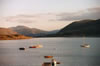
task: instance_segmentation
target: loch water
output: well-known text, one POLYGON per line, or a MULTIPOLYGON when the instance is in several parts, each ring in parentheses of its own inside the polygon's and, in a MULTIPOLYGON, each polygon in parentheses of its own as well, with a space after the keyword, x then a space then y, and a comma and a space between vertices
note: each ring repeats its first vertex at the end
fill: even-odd
POLYGON ((55 60, 59 62, 62 64, 57 64, 57 66, 100 66, 100 38, 93 37, 89 38, 85 38, 85 42, 90 45, 90 48, 83 48, 79 46, 83 44, 83 38, 77 37, 79 38, 69 38, 60 37, 56 38, 37 38, 21 40, 0 40, 0 66, 43 66, 41 65, 45 62, 50 62, 51 60, 52 59, 47 59, 43 57, 48 55, 53 56, 55 56, 52 58, 57 59, 55 60), (43 45, 43 48, 29 48, 29 46, 34 45, 36 45, 39 44, 43 45), (20 47, 24 47, 27 49, 25 50, 19 50, 20 47))

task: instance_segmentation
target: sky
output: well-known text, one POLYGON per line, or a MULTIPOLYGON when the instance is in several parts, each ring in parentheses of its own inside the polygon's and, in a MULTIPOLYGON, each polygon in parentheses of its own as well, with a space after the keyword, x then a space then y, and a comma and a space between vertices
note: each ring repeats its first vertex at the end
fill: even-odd
POLYGON ((74 21, 78 20, 89 19, 98 19, 100 18, 99 13, 100 15, 100 0, 0 0, 0 27, 12 27, 16 26, 21 25, 27 26, 33 28, 37 28, 45 30, 53 30, 60 29, 74 21))

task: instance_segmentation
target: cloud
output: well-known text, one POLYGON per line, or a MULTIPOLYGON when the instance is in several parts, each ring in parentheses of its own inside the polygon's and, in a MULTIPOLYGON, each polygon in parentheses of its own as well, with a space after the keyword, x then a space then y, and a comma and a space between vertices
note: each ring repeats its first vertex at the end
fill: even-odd
POLYGON ((57 15, 58 17, 58 19, 56 20, 61 21, 72 21, 77 20, 90 19, 99 19, 100 17, 100 7, 95 7, 97 8, 91 8, 84 10, 82 10, 78 12, 70 13, 68 13, 64 12, 66 13, 61 13, 57 15))
POLYGON ((36 16, 32 15, 19 15, 15 16, 11 16, 2 18, 2 20, 6 21, 4 22, 8 22, 13 23, 11 22, 16 23, 25 23, 23 24, 27 23, 25 24, 36 22, 35 19, 36 16))
POLYGON ((0 25, 1 26, 11 26, 22 25, 26 25, 30 26, 34 27, 32 26, 36 27, 40 26, 41 27, 47 26, 48 28, 49 25, 56 26, 54 25, 58 26, 58 23, 61 27, 62 26, 66 25, 72 22, 77 20, 92 19, 100 19, 100 7, 95 7, 97 8, 90 8, 76 12, 71 13, 70 11, 70 13, 66 12, 54 13, 45 13, 31 14, 22 14, 14 16, 12 16, 4 17, 0 18, 0 23, 3 25, 0 25))
POLYGON ((25 19, 19 19, 21 20, 16 20, 16 22, 23 23, 30 23, 37 22, 35 20, 31 20, 25 19))
POLYGON ((88 19, 99 19, 100 17, 100 7, 95 7, 97 8, 89 8, 85 10, 83 10, 76 12, 70 13, 66 12, 58 13, 47 13, 33 14, 25 14, 27 15, 23 14, 18 15, 14 16, 11 16, 0 19, 0 21, 5 22, 3 21, 8 22, 19 23, 23 24, 27 24, 30 23, 28 24, 39 22, 39 23, 42 22, 40 23, 49 22, 57 22, 68 21, 66 22, 71 21, 79 20, 88 19))
POLYGON ((2 18, 0 21, 2 20, 6 22, 10 22, 13 23, 11 22, 16 23, 14 22, 19 23, 25 23, 23 24, 27 23, 26 24, 30 23, 41 22, 45 22, 43 21, 47 22, 45 21, 51 21, 56 20, 56 14, 52 13, 43 13, 39 14, 34 14, 28 15, 30 14, 26 15, 28 14, 24 15, 22 14, 14 16, 10 16, 2 18))

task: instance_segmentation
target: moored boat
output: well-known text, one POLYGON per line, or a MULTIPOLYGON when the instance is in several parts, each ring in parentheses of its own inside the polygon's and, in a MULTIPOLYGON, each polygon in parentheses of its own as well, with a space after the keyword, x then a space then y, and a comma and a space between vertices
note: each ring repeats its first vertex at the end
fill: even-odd
POLYGON ((21 47, 21 48, 18 49, 20 50, 25 50, 26 48, 25 47, 21 47))
POLYGON ((85 44, 83 45, 79 45, 84 48, 89 48, 91 46, 89 44, 85 44))
POLYGON ((44 58, 53 58, 53 56, 44 56, 44 58))
POLYGON ((29 46, 29 48, 42 48, 44 46, 40 45, 32 45, 34 46, 29 46))

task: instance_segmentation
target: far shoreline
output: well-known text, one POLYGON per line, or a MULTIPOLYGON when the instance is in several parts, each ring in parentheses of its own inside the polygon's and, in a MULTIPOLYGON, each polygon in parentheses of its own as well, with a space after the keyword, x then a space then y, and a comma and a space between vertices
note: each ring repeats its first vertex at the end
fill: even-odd
MULTIPOLYGON (((55 37, 51 36, 53 37, 31 37, 27 38, 15 39, 0 39, 1 40, 24 40, 37 38, 84 38, 81 36, 76 36, 64 37, 65 36, 61 37, 57 37, 59 36, 55 37)), ((85 38, 100 38, 100 36, 85 36, 85 38)))

